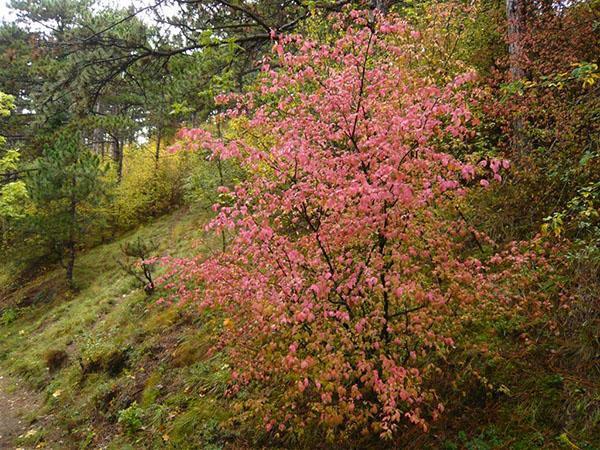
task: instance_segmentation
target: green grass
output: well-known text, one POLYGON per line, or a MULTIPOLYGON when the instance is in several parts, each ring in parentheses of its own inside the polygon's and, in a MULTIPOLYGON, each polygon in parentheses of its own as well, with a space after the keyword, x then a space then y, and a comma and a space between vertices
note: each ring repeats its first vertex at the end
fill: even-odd
POLYGON ((159 448, 171 440, 183 441, 190 430, 196 430, 214 445, 217 422, 226 416, 218 406, 228 373, 219 357, 205 358, 211 325, 207 319, 200 322, 196 311, 156 306, 159 293, 149 299, 132 278, 117 265, 121 243, 139 238, 157 241, 160 255, 184 256, 207 250, 213 242, 204 235, 205 214, 180 211, 139 228, 114 242, 100 246, 80 255, 77 261, 75 275, 78 291, 73 293, 66 289, 63 270, 59 268, 49 270, 10 295, 10 306, 3 306, 0 325, 0 371, 26 381, 29 386, 43 395, 44 405, 37 413, 40 418, 51 414, 60 430, 59 435, 51 438, 69 442, 75 448, 109 443, 103 433, 110 433, 117 449, 129 444, 138 449, 141 440, 159 448), (68 355, 67 363, 50 371, 47 366, 50 355, 62 352, 68 355), (24 308, 15 305, 31 303, 24 308))

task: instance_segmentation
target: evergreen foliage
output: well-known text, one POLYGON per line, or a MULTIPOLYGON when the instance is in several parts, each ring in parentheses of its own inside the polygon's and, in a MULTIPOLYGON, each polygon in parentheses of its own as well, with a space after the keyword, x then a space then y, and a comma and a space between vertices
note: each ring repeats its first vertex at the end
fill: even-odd
POLYGON ((85 234, 89 232, 93 219, 90 212, 95 203, 100 202, 106 190, 102 184, 102 176, 105 169, 98 156, 82 147, 80 134, 60 134, 54 144, 46 146, 42 155, 36 162, 35 169, 28 184, 30 196, 42 213, 36 217, 36 225, 39 233, 64 264, 68 281, 72 286, 74 279, 74 270, 76 254, 85 234))

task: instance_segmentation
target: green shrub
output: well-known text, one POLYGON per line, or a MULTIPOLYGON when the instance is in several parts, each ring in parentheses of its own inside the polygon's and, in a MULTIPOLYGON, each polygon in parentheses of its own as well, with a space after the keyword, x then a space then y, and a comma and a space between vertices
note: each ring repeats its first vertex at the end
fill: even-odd
POLYGON ((118 423, 123 427, 124 431, 130 434, 133 434, 141 429, 143 425, 142 417, 143 413, 142 409, 137 405, 137 402, 133 402, 129 407, 120 411, 118 417, 118 423))
POLYGON ((158 162, 145 146, 143 147, 131 147, 125 149, 123 175, 121 182, 114 189, 111 201, 105 212, 112 226, 118 229, 128 229, 166 213, 183 204, 183 189, 184 181, 194 162, 195 156, 183 152, 164 155, 158 162))
POLYGON ((5 308, 0 315, 0 325, 5 326, 6 326, 14 322, 18 317, 18 313, 16 309, 12 308, 5 308))

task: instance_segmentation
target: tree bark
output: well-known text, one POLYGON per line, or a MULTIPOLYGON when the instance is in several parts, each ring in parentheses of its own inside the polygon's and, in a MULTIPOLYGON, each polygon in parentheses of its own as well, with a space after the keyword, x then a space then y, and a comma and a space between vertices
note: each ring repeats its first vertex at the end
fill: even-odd
MULTIPOLYGON (((102 144, 103 138, 103 133, 100 127, 94 127, 92 135, 92 146, 93 150, 96 154, 100 154, 102 150, 103 142, 102 144)), ((97 116, 101 111, 101 107, 99 102, 97 102, 94 107, 94 112, 97 116)))
POLYGON ((523 36, 525 25, 525 9, 523 0, 506 0, 506 11, 508 26, 508 31, 507 35, 508 41, 509 65, 509 72, 513 81, 521 79, 525 77, 525 71, 523 67, 523 36))
POLYGON ((371 7, 372 9, 380 12, 381 14, 386 15, 388 11, 388 1, 386 0, 371 0, 371 7))
MULTIPOLYGON (((219 177, 219 186, 224 186, 225 185, 221 159, 217 154, 216 159, 219 177)), ((226 250, 226 237, 224 227, 221 229, 222 251, 225 252, 226 250)), ((221 139, 222 137, 221 128, 221 124, 219 120, 217 123, 218 138, 221 139)))
MULTIPOLYGON (((510 80, 514 82, 526 78, 526 73, 524 66, 524 49, 523 36, 525 29, 525 5, 524 0, 506 0, 507 30, 508 49, 509 59, 509 72, 510 80)), ((511 128, 510 143, 512 150, 516 153, 522 152, 525 148, 524 122, 522 117, 517 113, 510 124, 511 128)))
POLYGON ((74 277, 73 272, 74 274, 75 256, 76 252, 75 247, 75 242, 71 240, 67 243, 67 253, 66 275, 67 281, 71 289, 74 285, 73 281, 74 277))
POLYGON ((113 143, 113 159, 117 165, 117 181, 119 184, 122 178, 123 166, 123 142, 119 139, 114 138, 113 143))
MULTIPOLYGON (((73 277, 76 253, 76 241, 77 211, 77 200, 75 192, 71 193, 69 216, 70 214, 69 237, 66 246, 67 253, 66 276, 69 287, 74 288, 73 277)), ((74 177, 71 184, 73 184, 72 188, 75 189, 76 181, 74 177)))
POLYGON ((155 151, 155 159, 156 165, 158 168, 158 165, 160 157, 161 141, 162 133, 162 128, 159 126, 157 130, 156 144, 155 151))

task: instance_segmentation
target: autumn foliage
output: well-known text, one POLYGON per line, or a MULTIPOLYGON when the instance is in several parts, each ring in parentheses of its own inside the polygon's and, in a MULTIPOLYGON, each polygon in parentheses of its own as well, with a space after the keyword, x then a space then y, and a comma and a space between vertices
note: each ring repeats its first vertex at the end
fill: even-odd
POLYGON ((250 177, 232 190, 221 187, 222 203, 208 229, 233 236, 224 251, 202 258, 164 260, 172 267, 163 280, 174 289, 173 298, 181 302, 194 302, 223 316, 218 346, 226 350, 232 365, 230 395, 239 397, 240 416, 256 420, 273 436, 301 435, 308 426, 321 429, 332 439, 366 434, 389 438, 409 426, 424 430, 444 412, 444 400, 434 385, 443 364, 469 336, 473 324, 505 315, 521 315, 544 321, 547 313, 561 306, 530 290, 540 278, 551 273, 546 261, 547 248, 540 242, 513 243, 502 249, 467 222, 461 210, 469 194, 499 182, 510 166, 508 160, 462 157, 478 123, 474 108, 480 96, 475 73, 466 72, 441 85, 421 70, 421 35, 398 19, 357 12, 337 20, 338 37, 324 43, 297 36, 274 36, 273 57, 264 63, 258 91, 219 99, 230 107, 219 121, 249 115, 247 126, 239 138, 223 140, 202 129, 182 129, 178 148, 210 149, 215 158, 235 158, 246 169, 250 177))

